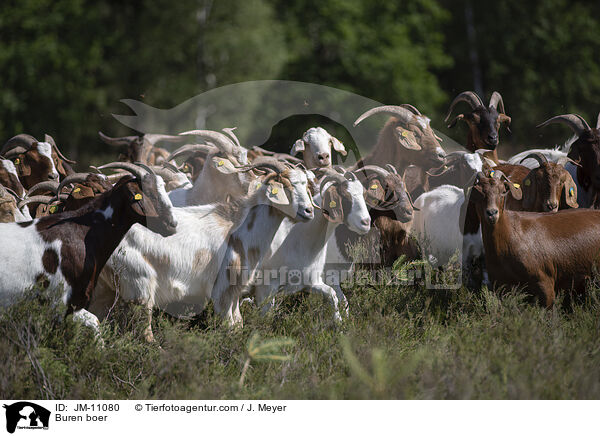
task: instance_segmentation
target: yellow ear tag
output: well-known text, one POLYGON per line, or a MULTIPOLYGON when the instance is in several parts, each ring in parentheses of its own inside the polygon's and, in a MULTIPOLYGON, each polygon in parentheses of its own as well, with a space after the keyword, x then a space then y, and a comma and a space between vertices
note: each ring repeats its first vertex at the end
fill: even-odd
POLYGON ((531 184, 531 180, 527 179, 529 180, 525 180, 524 184, 525 186, 529 186, 531 184))
POLYGON ((20 160, 18 157, 14 162, 15 165, 19 165, 20 164, 20 160))
POLYGON ((493 169, 491 172, 490 170, 490 177, 493 177, 495 172, 493 169))
POLYGON ((278 188, 272 188, 271 193, 274 195, 278 193, 278 188))
POLYGON ((189 167, 188 164, 185 164, 183 168, 184 173, 185 172, 189 171, 189 167))
POLYGON ((375 184, 374 184, 370 187, 372 190, 376 190, 377 189, 377 185, 375 184))
POLYGON ((56 206, 51 206, 49 210, 50 215, 51 214, 54 214, 56 212, 57 208, 56 206))
POLYGON ((223 160, 219 160, 217 164, 219 167, 224 165, 224 161, 223 160))
POLYGON ((569 194, 570 196, 574 196, 574 189, 575 188, 571 187, 569 189, 569 194))
POLYGON ((404 137, 408 137, 409 134, 407 130, 403 130, 402 132, 402 136, 404 137))
POLYGON ((513 186, 516 188, 520 188, 520 185, 516 183, 513 183, 513 186))
POLYGON ((261 182, 257 182, 256 185, 256 189, 257 189, 261 186, 261 182))
POLYGON ((338 205, 337 204, 336 202, 332 200, 333 201, 330 201, 329 206, 330 208, 334 208, 338 205))
POLYGON ((78 187, 74 189, 73 192, 74 193, 80 192, 82 190, 78 187))
POLYGON ((140 200, 142 199, 142 194, 138 194, 140 193, 136 194, 135 193, 134 199, 139 201, 140 200))

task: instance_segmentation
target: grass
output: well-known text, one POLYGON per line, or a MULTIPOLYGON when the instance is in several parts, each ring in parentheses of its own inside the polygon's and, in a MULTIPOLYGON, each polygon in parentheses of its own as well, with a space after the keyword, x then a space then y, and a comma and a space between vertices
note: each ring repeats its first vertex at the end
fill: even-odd
POLYGON ((274 309, 263 318, 256 307, 243 305, 244 329, 231 329, 223 325, 210 307, 199 320, 181 321, 157 311, 153 328, 158 344, 146 344, 143 339, 144 315, 137 307, 122 308, 101 327, 105 346, 98 345, 91 330, 63 318, 65 308, 34 291, 18 304, 0 314, 0 391, 5 398, 108 399, 495 399, 600 399, 600 288, 594 285, 584 300, 565 307, 560 300, 551 311, 527 303, 523 295, 512 290, 499 297, 485 289, 477 294, 464 289, 451 291, 427 290, 422 287, 366 284, 348 290, 350 317, 336 326, 328 303, 319 297, 303 295, 277 298, 274 309))

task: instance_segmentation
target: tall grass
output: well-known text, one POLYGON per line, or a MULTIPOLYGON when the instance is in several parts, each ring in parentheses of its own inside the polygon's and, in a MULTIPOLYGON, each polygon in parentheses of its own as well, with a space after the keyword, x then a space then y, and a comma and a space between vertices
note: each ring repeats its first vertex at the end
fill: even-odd
POLYGON ((277 298, 273 311, 263 318, 256 307, 243 304, 244 329, 225 327, 209 307, 199 320, 181 321, 157 311, 153 325, 157 344, 146 344, 143 339, 144 313, 135 307, 120 308, 102 327, 103 346, 97 343, 91 330, 63 318, 65 308, 34 292, 0 315, 0 392, 4 398, 134 399, 259 399, 321 399, 376 398, 445 399, 600 398, 600 290, 595 285, 584 300, 565 306, 560 299, 551 311, 530 304, 515 290, 499 296, 485 290, 475 293, 462 289, 452 291, 426 290, 419 286, 378 285, 374 283, 349 288, 350 317, 336 325, 329 303, 319 297, 303 295, 277 298))

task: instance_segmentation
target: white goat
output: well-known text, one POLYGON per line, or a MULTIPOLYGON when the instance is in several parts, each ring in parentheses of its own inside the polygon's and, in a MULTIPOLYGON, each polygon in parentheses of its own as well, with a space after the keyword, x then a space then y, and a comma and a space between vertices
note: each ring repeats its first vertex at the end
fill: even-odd
MULTIPOLYGON (((263 276, 261 282, 252 287, 256 303, 260 305, 280 290, 287 294, 291 294, 305 290, 323 295, 330 300, 334 308, 336 320, 340 320, 339 303, 347 314, 347 301, 341 289, 335 289, 326 283, 325 268, 327 245, 337 226, 343 224, 356 233, 363 235, 370 230, 371 221, 364 197, 364 187, 351 171, 343 175, 334 170, 328 169, 321 181, 321 193, 314 200, 321 205, 322 210, 309 223, 299 223, 292 226, 285 223, 278 230, 271 244, 269 253, 262 262, 263 276), (278 271, 281 276, 270 281, 270 272, 278 271)), ((264 314, 272 305, 272 299, 261 306, 264 314)))
MULTIPOLYGON (((204 130, 196 130, 179 134, 181 135, 196 135, 206 139, 214 144, 218 148, 200 144, 196 146, 205 148, 209 154, 200 174, 191 188, 176 189, 168 193, 174 206, 183 206, 209 204, 229 198, 242 198, 247 192, 251 177, 249 173, 236 171, 236 167, 247 164, 247 150, 240 146, 228 136, 219 132, 204 130)), ((175 153, 166 158, 170 161, 175 153)))
POLYGON ((461 231, 466 213, 465 195, 463 189, 450 185, 443 185, 419 196, 415 202, 415 207, 421 210, 415 210, 412 232, 420 243, 425 258, 434 266, 442 266, 447 264, 452 256, 458 251, 462 253, 463 265, 468 265, 469 259, 483 255, 483 246, 480 225, 476 233, 469 233, 465 234, 461 231))
POLYGON ((291 150, 290 154, 294 156, 300 152, 303 152, 303 159, 307 168, 326 167, 330 167, 332 162, 331 158, 332 154, 332 149, 344 156, 347 154, 344 145, 336 138, 330 134, 324 129, 320 127, 314 127, 309 129, 303 134, 302 138, 297 140, 291 150))

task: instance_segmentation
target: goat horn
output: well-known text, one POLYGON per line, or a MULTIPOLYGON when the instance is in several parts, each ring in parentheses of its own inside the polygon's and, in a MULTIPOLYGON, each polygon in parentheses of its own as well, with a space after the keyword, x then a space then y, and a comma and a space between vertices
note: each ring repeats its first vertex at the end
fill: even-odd
POLYGON ((66 178, 61 181, 57 188, 56 194, 60 194, 63 188, 64 187, 69 184, 82 183, 86 181, 90 173, 76 173, 66 177, 66 178))
POLYGON ((235 134, 234 131, 238 127, 234 127, 232 128, 223 128, 222 130, 231 137, 231 138, 238 147, 242 147, 239 140, 235 134))
POLYGON ((139 136, 114 137, 110 137, 106 135, 99 131, 98 133, 102 141, 108 145, 115 146, 121 146, 128 145, 135 140, 139 139, 139 136))
POLYGON ((24 198, 20 196, 12 189, 1 185, 0 186, 0 191, 2 191, 6 192, 10 194, 15 198, 21 200, 24 198))
MULTIPOLYGON (((164 162, 162 165, 162 168, 164 168, 174 173, 178 173, 180 172, 178 168, 174 165, 169 162, 164 162)), ((156 171, 157 168, 161 168, 161 167, 154 167, 152 168, 156 171)))
POLYGON ((412 105, 410 104, 401 104, 400 107, 406 108, 416 115, 422 115, 418 109, 412 105))
POLYGON ((45 142, 46 142, 50 143, 54 150, 57 154, 60 159, 65 162, 73 165, 77 163, 76 161, 68 159, 64 156, 56 144, 55 140, 54 139, 51 135, 45 134, 45 139, 44 137, 45 142))
POLYGON ((142 179, 146 172, 144 169, 137 165, 129 162, 112 162, 101 166, 97 168, 102 169, 106 169, 110 168, 115 169, 123 169, 129 172, 134 175, 140 179, 142 179))
POLYGON ((36 196, 29 197, 23 200, 18 203, 18 208, 21 209, 22 207, 31 203, 42 203, 47 204, 54 200, 55 197, 51 196, 40 195, 36 195, 36 196))
POLYGON ((371 171, 375 173, 384 178, 388 176, 390 174, 387 170, 375 165, 366 165, 354 171, 354 173, 358 173, 361 171, 371 171))
POLYGON ((523 161, 529 158, 531 158, 537 161, 540 167, 544 164, 548 164, 548 160, 546 156, 540 153, 535 152, 537 153, 531 153, 524 157, 519 163, 523 163, 523 161))
POLYGON ((449 119, 452 112, 454 108, 459 102, 463 101, 467 103, 474 109, 480 106, 484 106, 484 105, 480 97, 475 93, 471 91, 464 91, 454 98, 451 104, 447 114, 444 121, 447 122, 449 119))
POLYGON ((536 128, 544 127, 552 123, 562 123, 566 124, 579 136, 585 131, 591 130, 584 118, 577 114, 565 114, 556 116, 555 116, 536 126, 536 128))
POLYGON ((166 160, 169 161, 173 160, 182 156, 187 156, 192 154, 201 153, 209 154, 210 153, 218 150, 217 148, 211 145, 205 144, 188 144, 181 147, 174 151, 168 156, 166 160))
POLYGON ((600 129, 600 114, 599 112, 597 119, 596 128, 599 129, 600 129))
POLYGON ((55 193, 58 191, 59 187, 59 182, 55 181, 43 181, 33 186, 28 190, 28 194, 31 194, 38 190, 49 191, 55 193))
POLYGON ((144 134, 143 137, 146 141, 153 146, 159 141, 163 141, 171 143, 182 142, 183 140, 180 136, 176 135, 156 134, 144 134))
POLYGON ((570 158, 566 156, 562 157, 556 162, 560 165, 564 166, 569 162, 576 166, 581 167, 581 164, 570 158))
POLYGON ((202 137, 210 140, 221 150, 226 153, 231 154, 233 153, 233 148, 238 146, 226 135, 222 133, 214 131, 208 130, 192 130, 178 134, 181 136, 190 135, 194 135, 202 137))
POLYGON ((252 149, 254 151, 259 152, 265 154, 263 155, 271 156, 275 154, 275 152, 267 150, 261 147, 257 146, 253 146, 252 149))
POLYGON ((496 91, 494 91, 490 99, 489 103, 489 107, 492 107, 496 109, 501 113, 505 113, 504 105, 503 100, 501 94, 496 91))
POLYGON ((361 115, 354 121, 353 126, 356 126, 365 119, 377 113, 387 113, 399 117, 401 122, 406 123, 412 120, 415 115, 412 111, 402 106, 385 105, 373 108, 365 112, 361 115))
POLYGON ((30 149, 36 142, 38 142, 35 138, 30 135, 24 134, 20 134, 13 137, 6 142, 0 151, 0 155, 4 155, 8 152, 16 148, 20 149, 18 153, 23 153, 30 149))
POLYGON ((386 166, 385 166, 388 171, 393 174, 398 174, 397 169, 391 164, 386 164, 386 166))
POLYGON ((420 208, 417 208, 414 204, 411 196, 409 192, 407 190, 406 193, 412 208, 413 208, 414 211, 420 211, 420 208))
POLYGON ((287 169, 287 165, 284 161, 278 160, 272 157, 261 156, 255 160, 253 164, 248 165, 240 167, 245 171, 249 171, 255 169, 267 168, 277 173, 281 173, 287 169))
POLYGON ((135 162, 134 164, 146 170, 149 174, 154 175, 156 175, 151 167, 142 162, 135 162))

